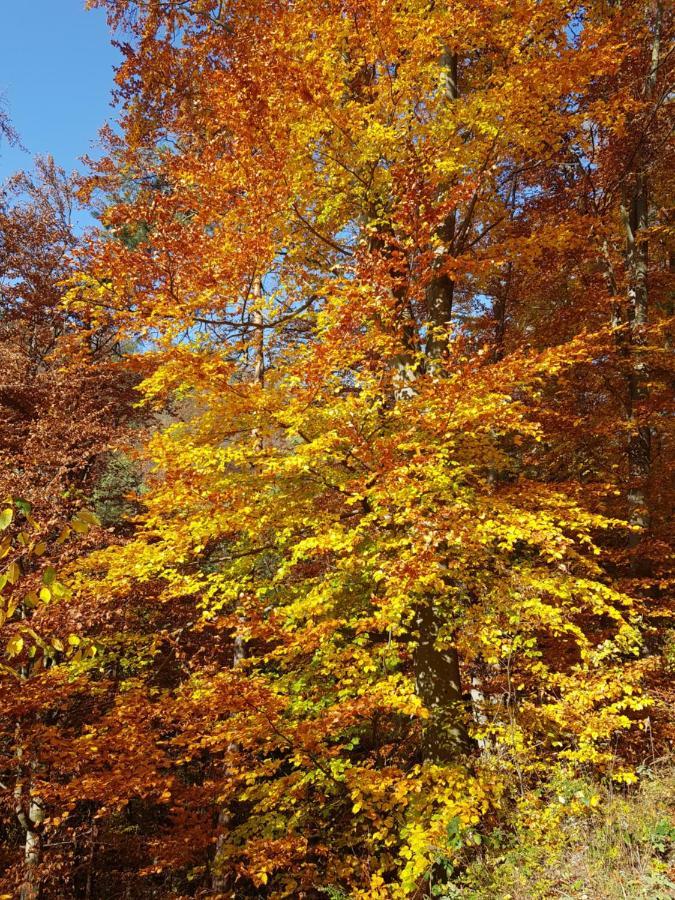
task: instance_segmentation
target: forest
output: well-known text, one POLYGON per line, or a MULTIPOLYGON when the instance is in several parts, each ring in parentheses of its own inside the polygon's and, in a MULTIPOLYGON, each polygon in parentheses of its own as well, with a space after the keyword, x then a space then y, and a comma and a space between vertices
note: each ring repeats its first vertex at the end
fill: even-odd
MULTIPOLYGON (((663 0, 88 0, 105 13, 120 55, 109 122, 101 121, 102 152, 72 176, 46 155, 0 189, 0 898, 27 900, 142 898, 297 898, 301 900, 665 900, 675 897, 675 625, 672 605, 674 244, 673 9, 663 0), (75 227, 75 209, 85 209, 91 225, 75 227)), ((0 114, 0 151, 18 140, 9 112, 0 114)))

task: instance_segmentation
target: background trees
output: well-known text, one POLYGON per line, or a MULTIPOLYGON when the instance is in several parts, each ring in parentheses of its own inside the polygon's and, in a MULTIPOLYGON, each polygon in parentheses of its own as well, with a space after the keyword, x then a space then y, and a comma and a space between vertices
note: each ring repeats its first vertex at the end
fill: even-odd
MULTIPOLYGON (((93 690, 85 694, 76 678, 70 683, 57 664, 67 660, 73 665, 71 676, 91 659, 95 648, 80 632, 100 623, 100 611, 81 608, 70 596, 58 573, 87 543, 91 549, 113 536, 90 532, 97 519, 85 506, 111 454, 113 439, 120 438, 130 417, 133 377, 120 366, 116 339, 110 325, 90 330, 62 305, 67 281, 73 274, 77 243, 71 221, 75 200, 74 185, 51 159, 37 159, 33 175, 19 173, 4 186, 0 208, 0 386, 0 491, 3 498, 0 632, 8 659, 2 670, 0 753, 2 796, 3 867, 9 886, 19 886, 22 898, 38 897, 43 884, 44 828, 59 781, 59 764, 66 763, 68 723, 82 723, 96 706, 93 690)), ((47 884, 69 879, 68 869, 57 863, 47 884)), ((56 842, 72 858, 77 839, 56 842)))

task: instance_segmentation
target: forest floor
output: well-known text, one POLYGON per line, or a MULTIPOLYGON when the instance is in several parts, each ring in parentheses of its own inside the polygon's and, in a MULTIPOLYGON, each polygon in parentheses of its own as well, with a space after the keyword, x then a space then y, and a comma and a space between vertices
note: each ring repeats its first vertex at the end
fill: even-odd
POLYGON ((433 891, 437 896, 470 900, 624 900, 672 900, 675 896, 675 763, 671 759, 643 770, 639 784, 627 787, 556 776, 541 791, 523 798, 516 811, 513 826, 508 832, 496 831, 466 866, 451 888, 446 885, 433 891))

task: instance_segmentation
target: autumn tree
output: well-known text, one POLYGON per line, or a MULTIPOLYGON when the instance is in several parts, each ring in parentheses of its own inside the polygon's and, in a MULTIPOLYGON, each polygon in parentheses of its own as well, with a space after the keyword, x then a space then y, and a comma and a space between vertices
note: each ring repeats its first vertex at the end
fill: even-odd
POLYGON ((8 660, 2 667, 0 685, 0 777, 5 886, 18 889, 25 900, 39 896, 42 881, 44 823, 50 812, 49 791, 39 787, 53 777, 48 758, 56 745, 45 738, 51 724, 62 728, 64 707, 76 718, 83 705, 77 689, 54 672, 60 661, 78 666, 94 652, 91 643, 77 636, 84 620, 91 626, 98 615, 67 604, 70 596, 58 573, 84 545, 91 549, 101 544, 102 535, 90 533, 97 518, 85 507, 111 452, 111 446, 129 420, 133 376, 120 368, 114 331, 108 324, 92 330, 61 305, 72 270, 77 241, 72 226, 75 186, 50 158, 37 159, 34 172, 17 174, 4 185, 0 207, 0 392, 0 493, 2 504, 0 639, 8 660))
POLYGON ((92 553, 69 571, 74 608, 96 611, 79 630, 97 649, 77 684, 96 699, 94 712, 70 725, 64 704, 50 729, 52 777, 40 786, 55 810, 46 830, 73 834, 88 813, 88 896, 108 885, 137 894, 316 897, 324 889, 364 898, 422 896, 451 875, 461 849, 471 848, 555 769, 592 770, 617 782, 634 780, 648 714, 666 719, 648 690, 657 668, 652 631, 665 611, 665 492, 667 329, 668 77, 671 22, 659 3, 437 2, 189 0, 100 0, 124 40, 118 87, 121 131, 108 131, 108 154, 94 169, 85 193, 101 208, 101 231, 86 241, 63 308, 94 330, 108 327, 138 348, 122 369, 142 374, 139 398, 162 422, 142 448, 144 491, 129 541, 92 553), (106 845, 120 857, 114 876, 106 845))

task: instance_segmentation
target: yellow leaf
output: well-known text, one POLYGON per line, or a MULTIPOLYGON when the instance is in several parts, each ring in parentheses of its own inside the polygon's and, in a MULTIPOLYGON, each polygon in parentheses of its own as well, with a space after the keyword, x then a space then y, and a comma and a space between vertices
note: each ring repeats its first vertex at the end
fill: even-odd
POLYGON ((86 509, 81 509, 76 515, 76 519, 81 521, 90 525, 100 525, 100 521, 98 517, 92 512, 86 509))
POLYGON ((23 637, 19 635, 15 635, 15 636, 11 638, 7 645, 6 651, 8 656, 12 657, 20 653, 24 645, 24 641, 23 637))
POLYGON ((56 543, 58 545, 62 544, 70 536, 71 532, 70 526, 65 525, 61 531, 56 543))

